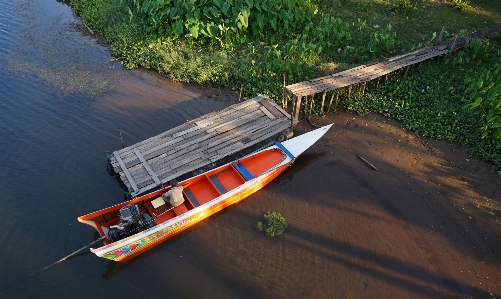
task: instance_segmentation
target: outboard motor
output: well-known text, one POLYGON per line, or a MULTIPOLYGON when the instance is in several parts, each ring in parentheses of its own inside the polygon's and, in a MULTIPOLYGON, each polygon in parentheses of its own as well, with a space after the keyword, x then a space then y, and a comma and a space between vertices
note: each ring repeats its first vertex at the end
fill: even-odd
POLYGON ((146 224, 137 205, 133 204, 131 205, 125 205, 119 210, 120 214, 120 221, 114 226, 112 226, 107 235, 110 240, 114 242, 120 240, 136 233, 140 231, 146 224))

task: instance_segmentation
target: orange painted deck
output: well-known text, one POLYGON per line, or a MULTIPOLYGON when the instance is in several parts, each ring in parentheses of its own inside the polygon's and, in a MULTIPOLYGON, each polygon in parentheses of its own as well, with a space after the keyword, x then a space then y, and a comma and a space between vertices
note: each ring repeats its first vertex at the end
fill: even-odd
MULTIPOLYGON (((157 191, 118 205, 93 213, 80 217, 79 220, 89 220, 93 221, 97 230, 103 235, 105 230, 119 222, 119 209, 126 204, 137 204, 143 214, 146 213, 150 215, 156 225, 159 225, 208 202, 244 184, 246 181, 258 176, 278 165, 286 159, 286 154, 281 150, 277 148, 272 148, 247 157, 233 163, 225 165, 206 173, 179 183, 183 188, 183 196, 186 202, 175 208, 161 200, 163 204, 155 208, 152 203, 155 199, 161 198, 162 194, 170 189, 170 187, 162 190, 157 191)), ((111 242, 105 240, 106 245, 111 242)))

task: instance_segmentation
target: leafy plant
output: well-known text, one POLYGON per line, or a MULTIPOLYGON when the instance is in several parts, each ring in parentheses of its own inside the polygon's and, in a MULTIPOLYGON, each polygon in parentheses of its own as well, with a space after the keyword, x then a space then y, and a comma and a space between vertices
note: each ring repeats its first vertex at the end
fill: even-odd
POLYGON ((461 12, 465 12, 469 10, 470 9, 470 5, 468 1, 466 0, 452 0, 451 5, 455 8, 461 11, 461 12))
POLYGON ((257 222, 257 227, 260 232, 264 230, 267 236, 272 237, 280 235, 284 232, 288 226, 286 220, 280 213, 274 212, 266 212, 263 217, 265 223, 261 222, 257 222))
POLYGON ((412 4, 410 0, 396 0, 391 7, 390 10, 402 13, 406 15, 408 15, 412 13, 416 10, 416 7, 413 5, 412 4))
POLYGON ((396 46, 396 33, 392 31, 392 27, 389 23, 386 28, 387 29, 382 29, 371 34, 370 40, 367 48, 369 52, 374 56, 384 53, 394 53, 396 46))
POLYGON ((497 150, 501 148, 501 68, 501 64, 495 64, 492 69, 484 69, 478 77, 464 80, 468 87, 465 93, 468 94, 467 99, 470 103, 466 106, 483 119, 482 134, 482 138, 486 138, 488 135, 492 135, 492 141, 497 150))

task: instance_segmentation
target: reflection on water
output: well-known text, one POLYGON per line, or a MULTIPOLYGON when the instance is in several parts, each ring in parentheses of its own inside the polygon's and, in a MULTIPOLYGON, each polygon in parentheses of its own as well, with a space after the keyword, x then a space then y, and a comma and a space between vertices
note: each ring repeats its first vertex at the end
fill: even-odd
POLYGON ((121 65, 111 61, 107 49, 101 46, 95 45, 96 40, 76 33, 76 30, 83 29, 75 21, 68 6, 51 1, 18 0, 18 5, 14 12, 19 26, 14 32, 9 51, 6 57, 9 69, 25 76, 37 76, 57 92, 62 98, 72 94, 82 98, 89 99, 105 91, 110 90, 121 76, 123 69, 121 65), (94 53, 98 49, 101 55, 94 53))

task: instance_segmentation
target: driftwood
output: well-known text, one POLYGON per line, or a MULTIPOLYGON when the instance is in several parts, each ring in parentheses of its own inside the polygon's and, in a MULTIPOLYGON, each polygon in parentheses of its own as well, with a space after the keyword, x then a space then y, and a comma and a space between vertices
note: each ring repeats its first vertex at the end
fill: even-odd
POLYGON ((378 171, 378 170, 375 166, 365 159, 359 155, 357 153, 357 157, 368 167, 376 171, 378 171))

